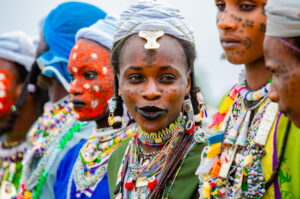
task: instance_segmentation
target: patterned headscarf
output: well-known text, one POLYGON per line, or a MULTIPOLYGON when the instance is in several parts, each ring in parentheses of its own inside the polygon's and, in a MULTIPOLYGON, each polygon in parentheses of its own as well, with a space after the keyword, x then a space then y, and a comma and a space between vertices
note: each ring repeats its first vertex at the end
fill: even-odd
POLYGON ((34 40, 30 37, 24 32, 20 31, 16 31, 12 32, 9 32, 0 34, 0 58, 1 58, 15 62, 20 64, 24 66, 27 71, 30 71, 31 68, 35 58, 36 45, 34 44, 34 40))
POLYGON ((181 14, 179 10, 166 3, 162 1, 148 0, 141 0, 132 5, 126 10, 122 13, 118 27, 117 32, 114 38, 114 42, 116 42, 138 32, 142 30, 163 30, 167 34, 180 39, 190 41, 188 42, 194 43, 194 39, 193 34, 189 27, 188 27, 184 21, 184 18, 181 14))
POLYGON ((266 8, 267 20, 266 35, 270 36, 279 37, 295 37, 300 36, 300 17, 298 11, 299 13, 300 5, 300 0, 268 0, 266 8))
POLYGON ((111 50, 113 42, 113 37, 116 31, 117 27, 117 18, 113 16, 106 16, 106 18, 100 20, 96 23, 91 26, 87 28, 84 28, 78 31, 76 35, 76 41, 81 38, 89 39, 95 41, 100 44, 101 44, 111 50))

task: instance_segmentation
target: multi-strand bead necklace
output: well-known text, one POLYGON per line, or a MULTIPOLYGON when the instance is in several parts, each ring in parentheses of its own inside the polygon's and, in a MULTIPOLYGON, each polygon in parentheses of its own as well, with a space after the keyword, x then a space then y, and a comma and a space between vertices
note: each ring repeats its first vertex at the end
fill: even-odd
POLYGON ((263 170, 261 160, 265 153, 264 146, 267 140, 270 131, 278 113, 278 108, 277 104, 271 102, 266 96, 268 92, 270 84, 257 91, 252 92, 246 89, 245 82, 234 88, 238 92, 230 92, 236 94, 236 96, 230 96, 235 99, 222 125, 220 132, 211 136, 211 140, 216 139, 216 137, 223 134, 225 137, 222 144, 222 149, 221 153, 217 153, 210 158, 208 154, 211 147, 210 145, 203 150, 201 163, 197 171, 200 180, 199 193, 206 198, 262 198, 265 192, 265 183, 263 175, 263 170))
POLYGON ((116 198, 121 198, 125 199, 130 198, 146 198, 155 188, 159 180, 160 175, 161 171, 165 168, 167 161, 168 157, 174 152, 174 150, 181 139, 184 132, 185 120, 182 114, 180 114, 176 121, 171 124, 165 129, 158 133, 147 133, 141 130, 141 128, 136 127, 135 131, 136 136, 130 142, 125 152, 124 158, 118 173, 117 185, 124 182, 124 190, 122 187, 123 193, 121 190, 116 196, 116 198), (155 152, 145 152, 142 147, 142 144, 156 147, 160 146, 164 147, 160 150, 155 152))
POLYGON ((44 184, 47 179, 48 174, 60 151, 64 148, 68 141, 72 139, 75 133, 79 132, 82 127, 86 126, 89 122, 80 122, 76 120, 69 97, 66 97, 52 106, 46 108, 42 116, 38 120, 38 121, 29 133, 30 146, 23 159, 23 171, 21 181, 22 185, 22 189, 17 198, 22 198, 26 195, 29 198, 38 199, 42 190, 44 184), (38 165, 33 169, 30 168, 35 163, 38 165))
POLYGON ((0 143, 0 198, 3 199, 11 199, 16 197, 17 195, 17 189, 18 183, 17 176, 20 172, 22 168, 21 162, 23 158, 24 152, 25 152, 27 147, 27 143, 25 141, 21 142, 8 143, 4 141, 0 143))
POLYGON ((70 197, 72 186, 72 181, 74 180, 76 188, 76 196, 80 197, 82 193, 90 197, 96 188, 97 184, 101 181, 106 172, 107 172, 108 160, 112 152, 122 143, 130 139, 134 132, 132 128, 124 129, 125 128, 117 129, 105 128, 96 131, 92 137, 85 143, 80 152, 72 171, 71 177, 69 180, 67 192, 67 198, 71 198, 70 197))

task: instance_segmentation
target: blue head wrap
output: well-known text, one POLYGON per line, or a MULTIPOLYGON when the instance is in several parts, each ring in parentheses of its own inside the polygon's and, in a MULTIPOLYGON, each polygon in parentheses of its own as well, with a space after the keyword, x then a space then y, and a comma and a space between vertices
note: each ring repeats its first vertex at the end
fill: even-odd
POLYGON ((116 17, 107 15, 105 19, 101 19, 91 26, 87 28, 84 28, 78 31, 76 35, 76 41, 81 38, 89 39, 95 41, 100 44, 108 48, 108 49, 112 49, 113 41, 113 37, 115 34, 117 27, 117 19, 116 17))
POLYGON ((76 2, 67 2, 60 5, 50 12, 50 14, 46 17, 43 30, 44 36, 45 41, 49 48, 49 49, 40 56, 37 60, 41 69, 43 74, 47 76, 53 77, 61 83, 67 91, 69 88, 69 83, 71 80, 70 74, 67 69, 67 65, 70 52, 75 43, 75 35, 78 30, 84 27, 90 26, 90 25, 95 23, 97 20, 102 19, 106 16, 106 13, 102 10, 92 5, 86 3, 76 2))

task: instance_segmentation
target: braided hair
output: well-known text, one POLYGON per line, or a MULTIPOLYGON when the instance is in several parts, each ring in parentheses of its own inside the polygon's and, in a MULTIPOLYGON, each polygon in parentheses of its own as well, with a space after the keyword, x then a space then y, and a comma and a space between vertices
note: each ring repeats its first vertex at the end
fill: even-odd
MULTIPOLYGON (((193 134, 184 134, 182 141, 176 148, 171 155, 167 165, 162 172, 160 180, 156 187, 152 192, 150 198, 160 198, 162 195, 166 184, 171 177, 174 172, 178 167, 184 155, 188 149, 190 145, 193 140, 193 134)), ((179 42, 183 49, 185 54, 187 66, 190 71, 191 84, 190 95, 195 115, 199 113, 199 105, 196 98, 196 93, 200 92, 200 88, 195 86, 194 64, 196 56, 196 52, 195 47, 192 42, 176 38, 179 42)), ((117 99, 117 103, 118 105, 115 111, 114 115, 122 115, 123 113, 122 98, 118 95, 119 85, 118 75, 119 73, 119 61, 121 50, 125 43, 128 37, 119 41, 114 43, 111 57, 111 63, 113 67, 114 71, 115 98, 117 99)), ((198 123, 197 125, 202 125, 198 123)))

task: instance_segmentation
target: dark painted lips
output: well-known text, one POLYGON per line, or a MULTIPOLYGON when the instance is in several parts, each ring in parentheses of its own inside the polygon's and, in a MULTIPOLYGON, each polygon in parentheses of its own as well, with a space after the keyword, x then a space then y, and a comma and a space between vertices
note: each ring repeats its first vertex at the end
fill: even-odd
POLYGON ((146 107, 142 107, 138 108, 137 106, 136 110, 145 118, 149 120, 154 120, 156 119, 166 112, 168 111, 164 109, 163 109, 153 106, 144 106, 146 107))
POLYGON ((72 99, 73 106, 75 110, 78 109, 79 109, 85 106, 86 104, 84 101, 76 99, 74 99, 73 101, 72 99))
POLYGON ((222 37, 220 38, 222 47, 226 49, 228 48, 228 49, 237 47, 238 46, 242 43, 241 42, 238 38, 232 37, 222 37))

